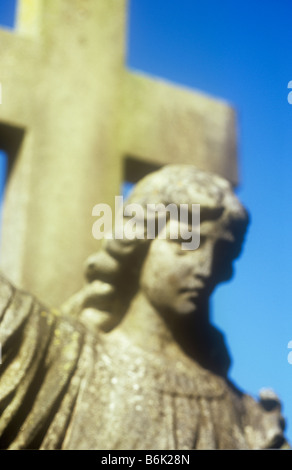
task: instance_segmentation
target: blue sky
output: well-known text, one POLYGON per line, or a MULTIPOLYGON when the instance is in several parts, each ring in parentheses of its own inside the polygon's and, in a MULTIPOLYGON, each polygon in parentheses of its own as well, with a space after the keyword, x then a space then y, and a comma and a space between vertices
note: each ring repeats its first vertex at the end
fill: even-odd
MULTIPOLYGON (((250 211, 252 219, 243 254, 236 264, 235 276, 232 281, 218 288, 212 299, 212 318, 214 323, 224 331, 233 361, 230 376, 243 389, 254 395, 263 387, 271 387, 277 392, 284 404, 284 414, 287 419, 287 436, 292 443, 292 366, 288 362, 288 343, 292 338, 292 318, 290 294, 292 255, 290 244, 292 229, 291 214, 292 182, 292 105, 288 103, 288 83, 292 78, 292 62, 289 47, 292 43, 292 3, 286 0, 258 2, 247 0, 199 0, 131 0, 129 12, 128 47, 127 66, 225 100, 236 108, 238 116, 239 157, 241 177, 241 185, 236 193, 250 211)), ((0 0, 0 21, 5 24, 4 15, 13 4, 13 0, 0 0)))

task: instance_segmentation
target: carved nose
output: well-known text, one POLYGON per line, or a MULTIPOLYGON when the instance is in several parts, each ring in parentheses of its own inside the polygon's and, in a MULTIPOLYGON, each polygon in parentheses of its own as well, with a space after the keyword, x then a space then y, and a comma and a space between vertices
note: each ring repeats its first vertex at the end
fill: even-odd
POLYGON ((195 266, 195 274, 200 276, 203 278, 209 278, 212 273, 212 268, 213 260, 211 254, 208 255, 203 257, 199 262, 197 266, 195 266))

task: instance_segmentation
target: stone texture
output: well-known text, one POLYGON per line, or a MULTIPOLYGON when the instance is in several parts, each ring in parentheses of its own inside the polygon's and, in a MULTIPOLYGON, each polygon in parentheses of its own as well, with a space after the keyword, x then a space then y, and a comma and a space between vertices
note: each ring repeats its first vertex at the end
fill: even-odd
POLYGON ((193 164, 202 169, 214 172, 226 178, 236 185, 238 181, 236 151, 235 111, 222 101, 212 98, 197 91, 175 86, 170 83, 158 79, 154 80, 144 75, 125 72, 125 75, 121 109, 121 122, 119 128, 120 153, 126 155, 133 155, 143 160, 162 165, 170 163, 186 163, 193 164))
POLYGON ((117 450, 152 449, 159 450, 288 448, 283 432, 284 426, 279 399, 272 392, 263 390, 258 401, 236 388, 228 379, 229 357, 222 334, 209 323, 209 298, 214 288, 232 275, 232 262, 238 256, 248 221, 247 213, 233 193, 231 185, 226 180, 188 165, 170 165, 142 180, 132 193, 131 202, 139 203, 145 209, 148 202, 201 204, 201 244, 198 250, 182 250, 180 240, 165 238, 125 240, 108 239, 99 255, 90 256, 87 269, 88 285, 71 299, 61 311, 47 309, 31 296, 16 289, 4 278, 0 278, 0 336, 3 354, 3 363, 0 368, 0 447, 11 449, 90 449, 117 450), (106 290, 109 296, 100 311, 100 299, 106 290))
POLYGON ((234 113, 230 107, 220 101, 125 70, 126 0, 19 0, 20 7, 16 32, 0 31, 0 63, 3 100, 0 110, 0 142, 14 155, 6 191, 1 247, 1 269, 18 285, 33 292, 49 305, 57 305, 78 289, 82 281, 82 261, 99 246, 91 234, 93 206, 98 203, 114 204, 114 196, 119 194, 123 177, 124 160, 128 155, 160 165, 173 162, 196 163, 202 168, 211 169, 237 183, 234 113), (15 136, 22 129, 23 135, 17 153, 5 144, 6 124, 15 128, 15 136))

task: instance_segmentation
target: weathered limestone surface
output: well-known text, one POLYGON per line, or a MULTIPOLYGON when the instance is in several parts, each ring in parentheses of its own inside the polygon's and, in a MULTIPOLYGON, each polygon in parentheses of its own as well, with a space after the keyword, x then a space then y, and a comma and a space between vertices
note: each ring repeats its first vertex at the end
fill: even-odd
POLYGON ((9 278, 20 286, 33 292, 49 305, 57 305, 78 289, 82 281, 82 262, 89 254, 97 249, 97 241, 92 238, 91 230, 93 221, 91 213, 93 206, 98 203, 114 204, 114 196, 120 194, 120 185, 124 177, 124 158, 129 155, 139 160, 161 164, 178 162, 195 163, 201 168, 213 170, 237 183, 234 112, 230 107, 220 101, 125 70, 125 34, 127 19, 127 0, 21 0, 16 32, 0 31, 0 76, 3 92, 3 103, 0 108, 0 141, 11 155, 11 169, 6 192, 1 251, 1 268, 9 278), (5 140, 8 125, 12 126, 17 136, 22 135, 16 152, 5 140))
POLYGON ((235 120, 234 110, 225 103, 194 91, 175 86, 164 81, 149 79, 145 75, 126 72, 123 83, 122 104, 120 109, 121 119, 119 139, 121 154, 129 154, 163 165, 170 163, 184 163, 195 164, 200 168, 214 172, 226 178, 235 185, 238 181, 237 170, 235 120))
MULTIPOLYGON (((0 278, 0 337, 3 353, 3 363, 0 368, 0 447, 11 449, 162 449, 246 449, 287 448, 280 402, 273 392, 262 393, 258 401, 241 391, 228 380, 229 357, 222 334, 209 323, 209 298, 216 285, 232 276, 232 261, 238 256, 248 221, 248 215, 233 193, 231 186, 227 181, 189 165, 173 165, 149 175, 136 186, 129 202, 140 204, 145 212, 149 203, 192 204, 201 204, 201 246, 196 250, 182 250, 181 240, 170 237, 171 224, 183 225, 181 218, 168 219, 165 237, 152 239, 108 239, 101 251, 89 258, 86 272, 88 284, 58 311, 46 309, 31 296, 16 289, 4 278, 0 278)), ((125 227, 130 217, 125 217, 121 225, 125 227)))

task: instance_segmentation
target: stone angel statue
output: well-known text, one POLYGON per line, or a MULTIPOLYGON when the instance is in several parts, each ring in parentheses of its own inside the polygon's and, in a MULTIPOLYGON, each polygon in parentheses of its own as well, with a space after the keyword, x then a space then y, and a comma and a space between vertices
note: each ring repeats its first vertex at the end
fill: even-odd
MULTIPOLYGON (((284 434, 284 423, 279 400, 273 392, 265 391, 258 400, 238 389, 228 378, 229 356, 222 334, 210 323, 209 298, 215 287, 232 276, 232 263, 238 257, 248 223, 248 214, 235 195, 229 183, 222 178, 189 165, 169 165, 147 176, 137 184, 127 203, 139 204, 146 213, 140 232, 146 234, 147 204, 200 205, 200 246, 193 250, 182 249, 182 239, 170 237, 174 227, 180 233, 181 218, 166 220, 164 238, 158 232, 150 239, 141 236, 130 239, 113 237, 105 239, 102 249, 88 259, 86 270, 87 283, 58 310, 49 310, 31 295, 18 289, 2 276, 0 283, 0 338, 3 356, 0 368, 0 447, 7 449, 181 449, 260 449, 288 447, 284 434)), ((121 222, 126 225, 127 216, 121 222)))

